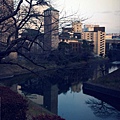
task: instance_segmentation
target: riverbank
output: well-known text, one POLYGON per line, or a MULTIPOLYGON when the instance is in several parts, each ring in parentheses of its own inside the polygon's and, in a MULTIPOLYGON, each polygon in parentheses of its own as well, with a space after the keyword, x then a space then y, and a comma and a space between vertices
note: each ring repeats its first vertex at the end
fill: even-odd
POLYGON ((88 83, 91 83, 95 85, 98 85, 108 88, 115 90, 120 90, 120 67, 119 69, 111 73, 99 78, 95 80, 88 81, 88 83))
POLYGON ((120 111, 120 90, 111 89, 104 86, 99 85, 91 83, 86 83, 88 82, 84 83, 83 84, 83 93, 94 97, 98 99, 107 103, 115 108, 119 111, 120 111))
MULTIPOLYGON (((6 81, 7 85, 9 81, 9 85, 6 86, 10 86, 14 83, 11 82, 15 81, 17 83, 24 81, 23 74, 26 74, 28 77, 27 79, 29 79, 29 77, 31 78, 31 76, 29 76, 28 76, 30 72, 30 71, 25 70, 21 68, 18 68, 18 66, 7 66, 7 68, 6 67, 5 65, 4 68, 4 69, 2 72, 3 74, 1 75, 5 78, 10 77, 12 78, 10 79, 6 79, 7 83, 6 81), (13 76, 20 76, 19 79, 16 79, 16 77, 12 77, 13 76), (8 72, 3 71, 5 70, 5 67, 7 70, 5 71, 9 71, 8 72), (10 70, 12 71, 10 74, 10 70), (10 76, 5 76, 8 75, 10 76)), ((83 62, 77 63, 72 63, 65 66, 56 66, 53 64, 52 64, 48 66, 47 67, 47 63, 46 65, 47 69, 40 68, 39 69, 37 65, 37 67, 32 66, 34 67, 30 66, 30 69, 34 71, 34 72, 38 72, 38 71, 42 73, 43 75, 43 71, 46 71, 46 73, 52 72, 49 70, 56 70, 60 68, 68 70, 68 69, 70 70, 72 69, 75 70, 73 69, 77 70, 87 65, 88 65, 88 63, 92 64, 94 63, 95 65, 101 63, 106 62, 106 60, 102 59, 98 59, 100 60, 91 60, 87 62, 81 61, 83 62)), ((34 108, 34 106, 38 106, 39 105, 36 105, 33 103, 30 104, 34 105, 30 107, 31 109, 30 111, 36 114, 35 110, 36 112, 37 110, 37 112, 41 110, 42 106, 40 109, 40 107, 34 108)), ((47 110, 45 114, 44 112, 45 115, 47 113, 47 110)), ((42 113, 41 111, 41 114, 43 114, 43 111, 42 113)))
POLYGON ((64 68, 71 69, 78 69, 89 63, 92 64, 92 63, 96 64, 95 63, 97 64, 105 62, 109 61, 107 60, 109 59, 97 58, 98 59, 93 59, 86 62, 84 61, 72 63, 70 63, 66 65, 57 66, 55 63, 51 62, 47 62, 40 64, 43 66, 45 67, 43 67, 37 66, 29 62, 23 61, 18 63, 23 66, 25 67, 21 67, 16 65, 6 65, 0 64, 1 71, 0 72, 0 79, 12 78, 13 77, 18 75, 22 75, 32 73, 36 73, 42 71, 48 71, 57 69, 61 68, 66 69, 64 68), (25 69, 26 68, 28 69, 25 69))
POLYGON ((116 98, 120 100, 120 90, 111 89, 111 88, 98 84, 96 84, 85 82, 87 83, 83 83, 83 90, 86 89, 84 90, 88 90, 102 94, 106 96, 107 95, 108 96, 112 96, 110 97, 116 98))
POLYGON ((120 110, 120 67, 119 69, 113 72, 108 75, 106 75, 103 77, 101 77, 93 81, 93 80, 83 83, 83 93, 93 96, 96 98, 97 98, 104 101, 105 102, 106 102, 113 106, 118 110, 120 110))
POLYGON ((0 84, 0 90, 2 91, 0 95, 0 97, 2 97, 1 105, 5 106, 6 107, 2 109, 2 112, 4 113, 2 117, 3 118, 5 117, 6 119, 8 115, 9 117, 13 115, 11 114, 16 114, 14 113, 9 112, 11 113, 7 113, 10 111, 8 110, 11 109, 11 111, 14 111, 14 108, 17 108, 15 109, 20 110, 21 108, 21 112, 20 115, 23 111, 23 113, 26 112, 25 115, 26 113, 27 120, 32 120, 32 117, 36 117, 42 114, 43 115, 54 115, 54 114, 44 108, 28 99, 28 98, 25 97, 20 95, 21 94, 15 93, 17 92, 10 89, 10 88, 5 86, 2 84, 0 84), (23 105, 25 106, 20 108, 19 105, 21 104, 21 106, 23 105), (5 113, 6 114, 6 116, 4 116, 5 113), (9 108, 10 105, 11 107, 11 108, 9 108), (7 111, 5 112, 8 112, 6 113, 3 112, 7 111), (14 106, 11 106, 13 104, 14 106))

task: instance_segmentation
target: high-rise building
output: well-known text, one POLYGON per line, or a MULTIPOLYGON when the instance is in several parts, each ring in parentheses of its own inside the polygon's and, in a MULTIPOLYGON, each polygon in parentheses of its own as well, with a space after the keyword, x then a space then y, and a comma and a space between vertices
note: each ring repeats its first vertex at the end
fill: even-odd
POLYGON ((44 50, 50 52, 52 50, 57 49, 59 42, 59 11, 55 9, 52 7, 48 8, 48 9, 44 11, 44 17, 45 15, 44 20, 44 40, 43 47, 44 45, 44 50))
POLYGON ((94 43, 94 53, 97 55, 103 55, 104 57, 105 53, 105 27, 94 27, 94 29, 95 30, 91 31, 82 32, 82 39, 89 40, 93 41, 94 43))

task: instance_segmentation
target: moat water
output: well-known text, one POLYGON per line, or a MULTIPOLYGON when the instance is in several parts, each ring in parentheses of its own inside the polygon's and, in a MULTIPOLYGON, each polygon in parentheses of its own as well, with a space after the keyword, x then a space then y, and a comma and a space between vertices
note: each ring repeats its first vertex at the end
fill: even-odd
MULTIPOLYGON (((28 77, 24 83, 18 85, 17 88, 19 93, 26 96, 27 97, 38 104, 44 107, 50 111, 58 115, 67 120, 120 120, 120 109, 114 107, 116 106, 108 104, 105 101, 104 103, 104 99, 100 99, 93 97, 95 96, 85 94, 83 90, 83 82, 85 82, 89 80, 94 80, 99 77, 110 73, 116 70, 120 67, 119 65, 99 65, 95 66, 91 65, 87 65, 87 66, 81 69, 69 69, 71 70, 60 69, 50 74, 45 76, 44 79, 36 78, 32 78, 28 77)), ((120 104, 120 102, 116 102, 115 105, 120 104)), ((109 101, 113 99, 111 97, 108 101, 109 104, 109 101)), ((105 98, 105 96, 102 97, 105 98)))
MULTIPOLYGON (((45 108, 58 115, 67 120, 119 120, 120 118, 120 111, 105 102, 104 101, 91 96, 83 93, 82 86, 82 84, 80 83, 78 83, 67 91, 66 93, 62 93, 58 95, 56 95, 56 92, 52 93, 51 97, 52 96, 53 96, 50 101, 48 97, 45 96, 37 94, 30 94, 25 96, 27 97, 36 103, 37 103, 43 106, 44 102, 44 96, 48 101, 47 102, 48 106, 45 106, 45 108), (49 105, 53 106, 51 107, 51 109, 49 105)), ((57 87, 53 86, 53 89, 57 87)), ((120 103, 116 103, 116 104, 120 104, 120 103)))

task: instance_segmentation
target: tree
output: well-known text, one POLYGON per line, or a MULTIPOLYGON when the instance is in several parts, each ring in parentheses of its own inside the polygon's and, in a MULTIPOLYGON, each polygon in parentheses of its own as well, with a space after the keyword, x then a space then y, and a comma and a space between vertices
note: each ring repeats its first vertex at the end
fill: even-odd
MULTIPOLYGON (((2 12, 0 13, 0 64, 8 64, 17 65, 21 67, 26 69, 25 67, 21 65, 17 62, 16 63, 5 58, 8 58, 8 56, 14 53, 19 55, 30 61, 32 63, 39 66, 44 67, 44 66, 36 64, 35 60, 31 58, 22 52, 20 51, 26 51, 26 53, 30 53, 32 49, 32 45, 33 47, 34 45, 40 48, 44 51, 46 50, 42 47, 43 41, 41 40, 43 35, 42 32, 44 24, 43 23, 43 19, 47 16, 42 13, 44 12, 38 12, 36 7, 35 9, 36 4, 37 5, 41 5, 42 6, 46 4, 49 7, 51 7, 50 2, 46 2, 43 0, 21 0, 17 1, 17 0, 13 3, 14 2, 12 0, 9 1, 7 0, 1 0, 0 5, 0 9, 2 12), (36 27, 32 28, 36 30, 35 32, 34 30, 34 37, 30 35, 31 34, 30 30, 33 25, 36 27), (22 35, 24 34, 22 33, 26 33, 27 30, 27 34, 22 35), (4 40, 2 36, 4 36, 4 40)), ((73 16, 73 14, 71 15, 62 17, 58 20, 59 19, 54 18, 54 22, 53 22, 50 24, 54 24, 60 20, 65 19, 71 16, 73 16)), ((46 32, 56 31, 56 29, 60 29, 59 28, 55 26, 49 31, 46 32)), ((59 25, 66 23, 64 22, 59 25)), ((49 14, 47 17, 49 18, 49 14)), ((46 34, 48 33, 44 33, 44 35, 46 34)), ((55 36, 52 38, 55 38, 56 34, 55 36)), ((33 30, 32 29, 32 34, 33 32, 33 30)))
POLYGON ((69 54, 71 49, 71 47, 68 43, 64 42, 60 42, 58 48, 58 50, 64 54, 69 54))
POLYGON ((0 90, 1 91, 0 94, 1 101, 0 102, 1 102, 1 106, 0 106, 2 109, 0 110, 1 114, 1 116, 0 116, 2 120, 8 120, 6 119, 11 120, 24 120, 28 119, 26 117, 27 106, 28 108, 27 100, 26 100, 20 95, 15 92, 14 92, 8 88, 6 87, 2 87, 1 85, 0 90))
MULTIPOLYGON (((23 68, 25 68, 25 67, 17 63, 14 63, 14 62, 7 59, 6 58, 12 53, 16 53, 28 60, 34 64, 42 67, 45 67, 36 63, 22 52, 20 51, 23 49, 29 52, 30 52, 33 45, 36 44, 41 48, 43 49, 41 45, 41 44, 42 43, 37 40, 41 38, 39 37, 44 35, 39 31, 42 29, 43 25, 43 20, 42 20, 44 16, 43 12, 41 13, 35 11, 34 6, 39 4, 40 5, 47 4, 45 5, 49 6, 49 4, 43 0, 24 0, 20 0, 14 3, 7 0, 2 1, 2 0, 0 2, 0 39, 0 64, 10 64, 17 65, 23 68), (32 33, 35 32, 34 37, 30 35, 31 33, 27 34, 19 34, 26 31, 26 25, 27 27, 29 22, 30 23, 36 25, 36 31, 32 30, 32 33), (39 23, 36 23, 35 21, 36 19, 39 20, 39 23), (5 11, 5 15, 4 13, 5 11), (34 21, 33 19, 34 17, 34 21), (4 40, 3 38, 4 36, 4 40), (26 46, 27 44, 27 48, 26 46), (35 1, 37 2, 34 2, 35 1)), ((28 33, 29 32, 31 31, 27 29, 28 33)), ((52 22, 51 24, 53 24, 52 22)))
POLYGON ((91 55, 92 57, 93 52, 94 44, 93 46, 93 41, 89 41, 83 40, 82 47, 82 59, 87 60, 88 60, 91 55))
POLYGON ((98 117, 105 118, 109 118, 110 116, 118 118, 117 117, 119 118, 119 111, 108 104, 101 100, 89 99, 91 100, 86 101, 86 104, 90 106, 89 107, 93 110, 94 114, 98 117))

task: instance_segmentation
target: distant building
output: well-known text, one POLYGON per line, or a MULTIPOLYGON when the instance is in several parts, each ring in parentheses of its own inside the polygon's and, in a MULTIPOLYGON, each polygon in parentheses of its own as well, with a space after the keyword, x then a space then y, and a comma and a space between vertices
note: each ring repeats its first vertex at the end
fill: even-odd
POLYGON ((74 38, 81 39, 81 33, 74 33, 73 36, 74 38))
POLYGON ((105 39, 107 40, 108 39, 112 39, 112 34, 106 34, 105 39))
POLYGON ((62 41, 68 43, 71 47, 72 52, 78 53, 82 52, 81 51, 82 40, 74 38, 70 38, 69 36, 69 38, 67 37, 63 39, 60 39, 61 43, 62 41))
POLYGON ((66 37, 66 34, 69 34, 69 38, 73 37, 73 30, 72 26, 64 26, 66 27, 62 27, 62 32, 60 33, 60 37, 62 35, 64 38, 63 33, 66 37))
POLYGON ((73 33, 81 33, 82 31, 82 23, 79 21, 75 21, 73 22, 72 23, 73 33))
POLYGON ((66 32, 71 33, 73 32, 73 28, 71 27, 62 27, 62 32, 66 32))
POLYGON ((90 31, 94 31, 94 27, 99 27, 99 25, 84 25, 84 28, 83 30, 84 32, 87 31, 85 32, 90 31))
POLYGON ((120 39, 120 33, 107 33, 106 36, 106 40, 109 39, 109 40, 112 39, 110 40, 115 39, 120 39))
POLYGON ((44 17, 45 15, 44 20, 44 41, 43 45, 45 52, 50 52, 50 51, 58 48, 59 40, 59 11, 55 9, 52 7, 48 8, 48 9, 44 11, 44 17))
POLYGON ((71 46, 72 52, 78 53, 82 52, 81 51, 82 42, 77 41, 75 42, 71 42, 73 41, 69 42, 70 46, 71 46))
POLYGON ((62 32, 59 36, 60 41, 62 41, 67 40, 71 38, 70 33, 66 32, 62 32))
MULTIPOLYGON (((89 40, 93 41, 94 43, 94 53, 97 55, 103 55, 104 57, 105 53, 105 27, 94 27, 93 31, 87 31, 82 33, 82 39, 89 40)), ((92 30, 91 28, 90 30, 92 30)))

